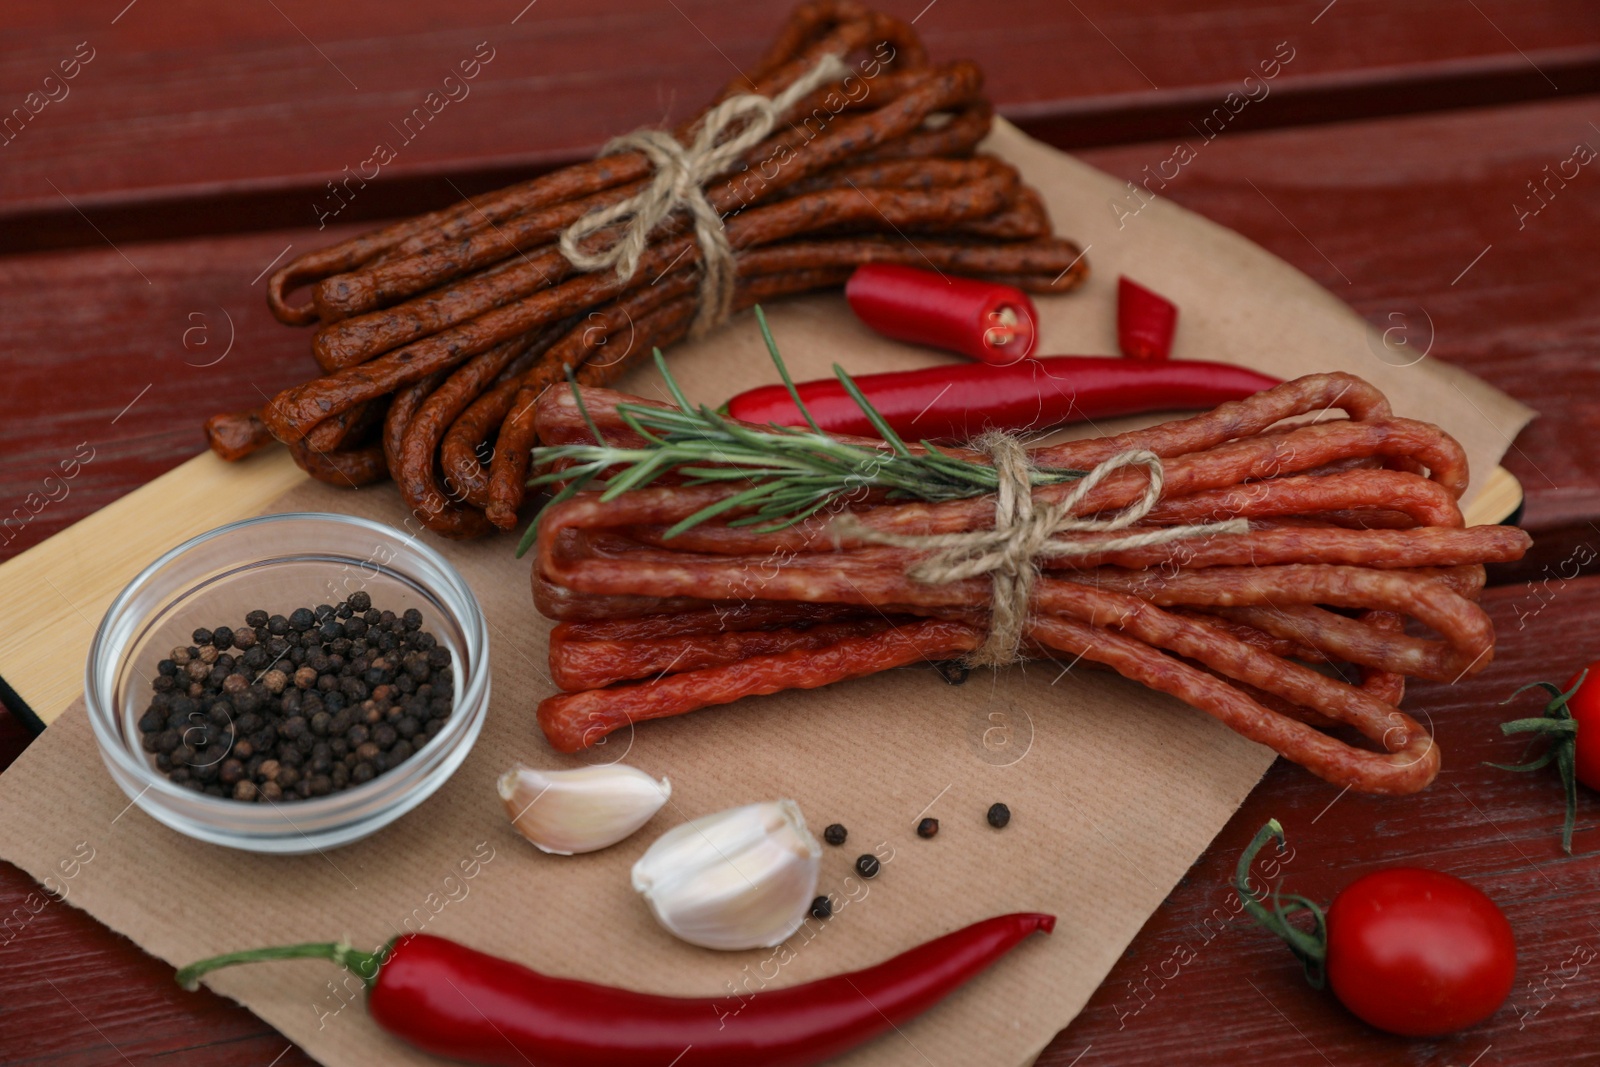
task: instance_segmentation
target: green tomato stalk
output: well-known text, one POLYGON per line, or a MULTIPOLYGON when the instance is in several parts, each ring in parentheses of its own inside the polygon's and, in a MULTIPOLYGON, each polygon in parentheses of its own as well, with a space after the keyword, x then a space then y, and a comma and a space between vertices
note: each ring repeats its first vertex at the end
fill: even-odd
POLYGON ((1563 850, 1572 855, 1572 841, 1577 811, 1576 741, 1578 724, 1572 717, 1568 703, 1583 684, 1588 674, 1587 668, 1579 676, 1571 688, 1564 692, 1555 684, 1547 681, 1534 682, 1520 687, 1502 704, 1509 703, 1529 689, 1542 688, 1552 696, 1542 715, 1502 723, 1500 729, 1505 736, 1522 733, 1534 734, 1529 750, 1541 740, 1548 740, 1548 745, 1539 757, 1516 764, 1486 764, 1497 769, 1520 772, 1535 772, 1554 762, 1562 779, 1566 795, 1566 812, 1562 835, 1563 850))

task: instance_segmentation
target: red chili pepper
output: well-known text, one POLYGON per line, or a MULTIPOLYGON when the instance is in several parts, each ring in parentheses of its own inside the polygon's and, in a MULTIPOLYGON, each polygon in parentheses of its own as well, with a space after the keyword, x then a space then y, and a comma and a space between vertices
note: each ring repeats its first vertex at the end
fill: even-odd
POLYGON ((472 1063, 510 1067, 656 1067, 675 1062, 682 1067, 802 1067, 827 1060, 913 1018, 988 967, 1035 930, 1052 931, 1053 915, 1015 912, 980 921, 863 970, 740 997, 684 998, 655 995, 541 974, 521 965, 426 934, 403 935, 374 955, 342 945, 314 943, 231 953, 195 963, 177 973, 180 983, 195 989, 200 976, 219 967, 259 960, 312 957, 332 959, 353 970, 368 986, 368 1012, 384 1029, 429 1052, 472 1063))
POLYGON ((874 331, 890 338, 949 350, 989 363, 1005 365, 1030 355, 1037 338, 1037 311, 1028 295, 1011 286, 895 265, 874 263, 857 267, 845 287, 845 296, 855 314, 874 331))
POLYGON ((1118 345, 1124 357, 1143 360, 1165 360, 1169 357, 1177 322, 1178 309, 1171 301, 1121 275, 1118 288, 1118 345))
MULTIPOLYGON (((1066 357, 1024 360, 1001 368, 965 364, 862 376, 853 382, 895 431, 909 440, 965 440, 991 429, 1013 431, 1044 429, 1066 423, 1142 412, 1210 408, 1225 401, 1244 399, 1281 381, 1239 366, 1199 361, 1142 362, 1113 357, 1066 357)), ((840 380, 825 379, 797 385, 799 395, 822 431, 876 437, 875 428, 840 380)), ((785 385, 759 386, 731 399, 726 407, 733 418, 750 423, 801 426, 808 425, 785 385)))

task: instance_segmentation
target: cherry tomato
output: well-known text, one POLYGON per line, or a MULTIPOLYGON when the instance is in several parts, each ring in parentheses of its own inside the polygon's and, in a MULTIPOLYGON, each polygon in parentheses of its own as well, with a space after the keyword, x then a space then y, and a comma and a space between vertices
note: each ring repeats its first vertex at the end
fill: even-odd
POLYGON ((1276 888, 1268 895, 1251 883, 1251 867, 1264 844, 1275 839, 1281 850, 1286 842, 1281 824, 1272 818, 1258 831, 1237 862, 1233 883, 1247 913, 1282 939, 1303 963, 1308 980, 1319 990, 1326 985, 1352 1013, 1377 1028, 1404 1036, 1435 1037, 1469 1027, 1491 1016, 1507 998, 1516 972, 1516 948, 1511 926, 1495 904, 1478 889, 1451 875, 1420 868, 1395 867, 1363 876, 1344 888, 1326 910, 1314 900, 1276 888), (1310 927, 1290 920, 1302 912, 1312 916, 1310 927))
POLYGON ((1496 905, 1480 890, 1453 876, 1425 869, 1396 867, 1363 876, 1338 893, 1327 913, 1326 975, 1335 995, 1357 1016, 1379 1029, 1407 1036, 1438 1036, 1468 1027, 1490 1016, 1505 1001, 1513 983, 1517 955, 1511 926, 1496 905))
POLYGON ((1565 688, 1568 692, 1577 686, 1576 692, 1566 701, 1566 707, 1577 728, 1575 732, 1575 770, 1577 779, 1589 788, 1600 790, 1600 662, 1596 662, 1569 680, 1565 688))

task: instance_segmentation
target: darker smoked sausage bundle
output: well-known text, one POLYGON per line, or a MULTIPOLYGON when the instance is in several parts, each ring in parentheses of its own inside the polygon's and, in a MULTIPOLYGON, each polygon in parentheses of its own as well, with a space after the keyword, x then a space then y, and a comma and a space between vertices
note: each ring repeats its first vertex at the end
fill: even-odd
MULTIPOLYGON (((569 226, 640 193, 654 172, 645 152, 625 149, 303 255, 273 274, 267 296, 274 315, 287 324, 318 326, 311 345, 323 376, 281 392, 260 411, 216 416, 205 427, 215 452, 238 460, 276 436, 309 474, 333 484, 354 486, 391 476, 420 521, 443 536, 469 538, 514 526, 524 497, 536 399, 570 367, 585 386, 609 384, 642 355, 687 336, 695 323, 704 255, 688 212, 678 210, 652 229, 631 275, 574 269, 559 241, 569 226), (304 304, 290 298, 309 287, 304 304)), ((969 62, 930 63, 909 25, 846 0, 817 0, 798 7, 765 57, 674 135, 687 145, 716 106, 748 93, 775 98, 837 55, 847 73, 801 96, 744 157, 703 186, 732 250, 731 311, 787 294, 840 284, 864 261, 912 264, 1001 281, 1035 292, 1064 292, 1078 285, 1088 270, 1077 245, 1053 235, 1041 198, 1003 161, 974 152, 992 121, 979 70, 969 62)), ((593 236, 599 244, 619 240, 616 227, 593 236)))

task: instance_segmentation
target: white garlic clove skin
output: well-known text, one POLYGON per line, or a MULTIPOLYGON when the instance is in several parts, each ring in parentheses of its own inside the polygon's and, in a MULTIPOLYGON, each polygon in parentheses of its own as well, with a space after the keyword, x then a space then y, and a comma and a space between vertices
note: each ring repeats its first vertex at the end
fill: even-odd
POLYGON ((668 831, 655 841, 633 867, 632 882, 664 929, 689 943, 722 951, 777 946, 804 923, 815 895, 821 866, 821 849, 794 800, 753 804, 701 817, 668 831))
POLYGON ((671 786, 667 779, 656 780, 638 768, 615 764, 560 770, 545 770, 519 765, 500 776, 497 789, 515 829, 541 850, 561 856, 597 851, 627 838, 652 818, 671 796, 671 786))

